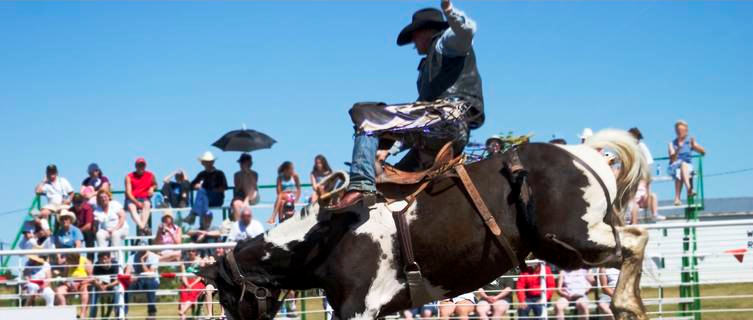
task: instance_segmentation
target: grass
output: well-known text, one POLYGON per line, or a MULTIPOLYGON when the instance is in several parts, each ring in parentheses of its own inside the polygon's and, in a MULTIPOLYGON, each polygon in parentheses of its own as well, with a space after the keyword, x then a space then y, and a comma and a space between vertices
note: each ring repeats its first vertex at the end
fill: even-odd
MULTIPOLYGON (((702 309, 708 311, 726 309, 753 309, 753 284, 746 283, 734 284, 708 285, 701 285, 702 309), (749 296, 739 298, 721 296, 740 296, 747 295, 749 296)), ((735 312, 702 312, 702 320, 744 320, 753 319, 753 311, 735 312)), ((322 310, 322 299, 308 299, 303 301, 299 300, 297 305, 299 310, 305 310, 309 311, 322 310)), ((158 305, 158 317, 173 317, 177 320, 177 303, 168 305, 158 305)), ((673 304, 663 304, 662 309, 662 317, 678 317, 679 304, 673 304)), ((142 318, 146 317, 146 306, 142 305, 130 306, 129 317, 142 318)), ((655 299, 659 297, 659 290, 654 288, 642 288, 642 295, 643 299, 655 299)), ((679 297, 679 287, 671 287, 663 289, 664 299, 679 297)), ((325 315, 321 312, 306 314, 306 320, 323 320, 325 315)), ((177 302, 177 296, 159 296, 158 303, 177 302)), ((0 306, 6 307, 15 306, 15 301, 0 301, 0 306)), ((1 288, 0 294, 16 293, 14 288, 1 288)), ((650 313, 659 311, 659 305, 650 305, 646 307, 650 313)), ((140 303, 145 302, 143 296, 136 295, 135 302, 140 303)), ((219 313, 219 307, 216 303, 213 310, 215 315, 219 313)), ((650 314, 650 318, 658 318, 660 314, 650 314)), ((166 280, 163 287, 173 287, 166 280)), ((316 295, 312 289, 310 296, 316 295)))

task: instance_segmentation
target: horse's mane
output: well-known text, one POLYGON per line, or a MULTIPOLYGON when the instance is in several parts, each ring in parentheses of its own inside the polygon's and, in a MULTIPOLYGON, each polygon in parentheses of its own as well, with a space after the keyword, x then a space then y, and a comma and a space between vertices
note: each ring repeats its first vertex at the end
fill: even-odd
POLYGON ((599 131, 591 137, 586 140, 585 144, 596 149, 609 149, 615 152, 617 156, 621 161, 622 167, 616 179, 617 187, 617 197, 613 200, 616 209, 620 212, 624 209, 635 194, 639 183, 643 179, 650 179, 650 171, 643 155, 637 143, 636 139, 627 132, 623 130, 611 129, 605 129, 599 131))

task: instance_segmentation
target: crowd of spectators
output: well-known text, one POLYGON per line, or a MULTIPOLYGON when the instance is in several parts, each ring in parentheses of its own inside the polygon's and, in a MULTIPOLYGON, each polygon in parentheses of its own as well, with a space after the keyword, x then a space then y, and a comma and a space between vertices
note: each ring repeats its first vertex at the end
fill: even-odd
MULTIPOLYGON (((230 188, 224 172, 215 167, 216 156, 206 151, 198 159, 203 169, 191 181, 184 170, 177 170, 164 177, 160 189, 153 172, 147 170, 147 161, 141 156, 134 161, 134 170, 125 175, 123 203, 113 197, 111 179, 104 176, 98 164, 92 163, 87 168, 87 175, 77 192, 65 177, 59 176, 57 165, 48 165, 44 178, 35 188, 36 193, 45 197, 47 201, 22 228, 23 236, 19 244, 20 249, 105 247, 117 247, 127 243, 169 245, 190 242, 239 241, 255 237, 265 231, 265 226, 253 217, 252 206, 259 203, 258 173, 252 169, 253 157, 245 152, 238 159, 239 169, 233 176, 232 199, 229 203, 229 216, 217 226, 213 226, 214 212, 221 212, 225 202, 225 192, 230 188), (153 227, 152 215, 160 216, 160 223, 153 227), (136 229, 133 235, 129 225, 136 229), (175 212, 184 213, 176 218, 175 212)), ((79 317, 94 316, 108 317, 117 312, 116 294, 120 283, 125 287, 125 302, 143 294, 146 303, 148 316, 154 317, 157 311, 156 292, 160 285, 160 268, 168 268, 181 274, 177 285, 179 306, 178 315, 183 318, 189 315, 189 309, 204 298, 205 314, 211 316, 212 310, 209 306, 213 288, 197 275, 198 268, 224 254, 224 249, 178 251, 180 250, 140 251, 126 257, 109 252, 57 255, 33 255, 24 259, 24 303, 31 306, 38 297, 43 297, 45 305, 64 305, 78 295, 79 317), (89 302, 101 308, 88 308, 89 302)), ((301 201, 302 184, 293 164, 287 160, 278 167, 276 188, 277 194, 271 224, 281 222, 293 215, 295 204, 301 201)), ((318 183, 333 171, 324 156, 316 155, 310 177, 313 190, 312 202, 317 192, 325 191, 327 187, 318 183)))
MULTIPOLYGON (((102 247, 119 246, 129 239, 156 244, 178 244, 186 242, 239 241, 254 237, 264 232, 265 226, 253 217, 252 206, 259 203, 258 173, 252 169, 254 158, 244 152, 238 159, 239 169, 233 176, 232 199, 229 203, 229 216, 217 226, 213 226, 214 211, 225 204, 225 193, 230 188, 223 171, 215 167, 216 157, 210 152, 205 152, 198 159, 203 169, 190 182, 186 171, 177 170, 164 177, 160 190, 154 174, 146 169, 147 161, 140 157, 134 161, 135 170, 126 175, 124 204, 113 198, 111 181, 94 162, 87 167, 87 174, 77 193, 66 178, 59 176, 58 167, 52 164, 46 167, 44 179, 35 188, 35 192, 45 196, 47 202, 22 226, 23 236, 19 244, 20 249, 102 247), (155 210, 161 211, 161 221, 153 232, 150 218, 155 210), (128 216, 135 229, 135 236, 130 233, 128 216), (187 216, 177 218, 173 212, 187 212, 187 216), (199 221, 197 229, 193 227, 197 216, 199 221)), ((133 281, 124 284, 132 294, 144 293, 148 302, 148 314, 156 314, 155 290, 160 286, 159 267, 179 267, 183 274, 180 278, 179 315, 185 318, 189 308, 203 298, 210 314, 211 290, 196 273, 197 268, 223 254, 223 249, 198 251, 163 250, 159 252, 141 251, 129 257, 115 256, 107 251, 97 254, 35 255, 27 257, 22 275, 25 280, 25 304, 31 305, 37 297, 42 297, 46 305, 63 304, 75 293, 80 297, 80 316, 85 318, 90 290, 99 293, 91 296, 103 306, 101 314, 110 316, 119 275, 134 275, 133 281), (60 276, 66 281, 50 281, 60 276)), ((519 317, 540 317, 549 305, 553 307, 555 315, 560 319, 571 306, 580 314, 588 315, 591 304, 587 294, 597 282, 604 283, 595 300, 601 313, 608 313, 608 306, 619 271, 612 269, 598 270, 598 278, 587 270, 563 271, 559 273, 557 285, 548 265, 543 272, 538 265, 517 275, 506 275, 479 289, 477 294, 468 294, 404 312, 405 318, 425 318, 431 316, 468 318, 472 313, 483 319, 498 318, 514 308, 519 317), (544 281, 549 290, 542 290, 540 273, 545 274, 544 281), (554 303, 549 303, 555 290, 559 297, 554 303)), ((692 158, 692 151, 705 155, 705 150, 688 132, 688 123, 679 120, 675 125, 676 138, 669 143, 669 174, 675 181, 675 204, 680 204, 681 187, 686 187, 688 197, 694 196, 692 158)), ((295 203, 301 202, 302 184, 293 162, 285 161, 279 167, 276 178, 276 195, 269 224, 273 225, 293 216, 295 203)), ((647 208, 655 220, 665 219, 658 212, 656 193, 650 192, 651 181, 643 180, 639 188, 635 200, 627 210, 628 223, 637 223, 638 209, 647 208)), ((309 178, 313 191, 310 201, 316 201, 316 195, 334 187, 321 184, 323 178, 334 173, 324 155, 316 155, 309 178)), ((653 161, 639 128, 630 129, 648 162, 653 161)), ((488 155, 502 151, 502 138, 494 136, 486 141, 488 155)), ((584 142, 593 132, 587 128, 579 138, 584 142)), ((566 143, 562 138, 551 143, 566 143)))

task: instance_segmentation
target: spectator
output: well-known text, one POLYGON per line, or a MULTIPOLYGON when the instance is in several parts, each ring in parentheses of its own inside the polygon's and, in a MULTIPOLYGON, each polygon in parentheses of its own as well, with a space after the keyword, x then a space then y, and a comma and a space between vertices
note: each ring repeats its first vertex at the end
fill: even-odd
POLYGON ((45 224, 43 228, 31 221, 25 221, 22 227, 23 236, 19 243, 18 248, 23 250, 34 249, 54 249, 54 244, 49 234, 49 226, 45 224))
POLYGON ((127 175, 125 180, 126 192, 126 208, 129 212, 137 227, 137 235, 151 235, 151 230, 149 224, 149 219, 151 207, 151 198, 157 186, 154 174, 146 169, 147 163, 143 157, 140 157, 135 160, 135 170, 127 175))
POLYGON ((557 318, 561 320, 565 319, 565 312, 570 304, 574 302, 577 313, 582 317, 588 319, 589 317, 589 300, 587 295, 595 281, 593 274, 588 269, 579 269, 570 271, 560 270, 557 289, 560 297, 556 302, 554 306, 554 310, 557 318))
POLYGON ((582 145, 585 141, 589 138, 594 135, 593 130, 590 128, 584 128, 579 136, 578 136, 582 145))
POLYGON ((439 312, 438 305, 437 307, 438 301, 434 301, 419 307, 415 308, 406 310, 403 311, 403 315, 406 320, 412 320, 417 317, 423 319, 429 319, 438 316, 439 312))
POLYGON ((181 285, 179 289, 179 311, 180 319, 182 320, 186 318, 186 313, 193 304, 197 303, 199 298, 206 288, 202 278, 198 275, 199 269, 202 265, 202 259, 199 257, 196 249, 188 249, 186 263, 181 265, 182 271, 184 274, 181 278, 181 285), (191 275, 186 275, 187 273, 191 275))
POLYGON ((439 319, 449 319, 454 314, 453 320, 454 319, 468 320, 470 313, 474 311, 475 297, 472 293, 466 293, 454 298, 441 301, 439 305, 439 319))
MULTIPOLYGON (((117 275, 119 273, 117 261, 113 259, 110 252, 100 252, 98 255, 98 260, 93 269, 94 280, 93 280, 97 293, 92 303, 94 305, 101 305, 100 318, 109 318, 113 310, 113 306, 116 302, 114 292, 118 284, 117 275)), ((93 316, 96 316, 96 308, 94 312, 93 316)))
MULTIPOLYGON (((126 268, 125 275, 138 276, 135 281, 131 282, 125 295, 126 304, 130 302, 129 298, 135 293, 128 293, 136 291, 146 294, 148 319, 155 319, 157 311, 156 304, 156 291, 159 286, 159 277, 158 270, 160 256, 150 251, 141 251, 132 255, 126 268)), ((126 305, 126 314, 128 312, 126 305)))
POLYGON ((233 214, 232 221, 237 221, 240 215, 241 210, 246 206, 252 205, 258 203, 259 198, 258 189, 258 173, 251 169, 253 162, 251 155, 247 153, 243 153, 237 161, 240 167, 240 170, 234 174, 234 194, 232 204, 233 214))
MULTIPOLYGON (((211 319, 213 313, 212 308, 213 294, 217 291, 213 284, 207 282, 205 289, 205 304, 204 302, 207 317, 211 319)), ((214 253, 206 256, 201 262, 201 266, 210 265, 215 263, 219 258, 224 256, 225 252, 225 249, 221 247, 214 248, 214 253)), ((219 305, 220 309, 219 315, 225 314, 222 309, 222 305, 219 305)))
POLYGON ((535 267, 530 267, 520 273, 516 285, 518 308, 518 317, 521 319, 529 319, 530 312, 533 312, 535 318, 540 318, 547 302, 551 299, 555 285, 555 281, 550 267, 546 264, 544 271, 546 289, 545 294, 546 300, 542 300, 541 275, 541 263, 537 263, 535 267))
POLYGON ((264 233, 264 228, 262 224, 258 221, 252 218, 252 212, 251 208, 247 206, 243 208, 241 212, 240 219, 233 223, 228 237, 228 241, 239 241, 253 238, 260 234, 264 233))
POLYGON ((23 270, 23 277, 25 281, 24 288, 24 294, 26 295, 25 306, 32 306, 37 296, 41 294, 47 307, 52 307, 54 304, 54 299, 55 293, 49 285, 49 282, 52 277, 52 274, 50 265, 44 258, 37 255, 29 255, 27 258, 27 262, 23 270))
POLYGON ((599 296, 598 307, 600 311, 599 313, 607 315, 609 317, 602 317, 602 319, 613 319, 613 315, 610 306, 617 282, 620 274, 620 270, 615 268, 598 268, 598 274, 599 283, 601 290, 599 296))
MULTIPOLYGON (((643 209, 647 208, 651 213, 652 219, 656 221, 665 220, 666 217, 658 214, 658 199, 656 193, 650 191, 651 183, 650 178, 643 178, 639 184, 634 200, 630 205, 627 211, 633 219, 627 220, 635 224, 637 223, 638 209, 643 209)), ((638 128, 634 127, 627 130, 638 142, 639 147, 649 167, 653 166, 653 157, 649 149, 643 141, 643 136, 641 132, 638 128)))
POLYGON ((37 228, 33 221, 25 221, 22 227, 22 237, 18 245, 18 249, 23 250, 27 250, 37 248, 39 247, 37 242, 36 233, 35 231, 37 228))
POLYGON ((479 318, 483 320, 489 319, 489 314, 491 310, 491 319, 500 319, 505 316, 512 302, 513 293, 512 292, 515 285, 514 275, 508 272, 504 275, 499 277, 489 284, 480 289, 479 290, 479 299, 476 308, 476 312, 479 318))
POLYGON ((286 203, 294 202, 300 199, 301 191, 300 181, 299 177, 295 171, 294 166, 291 161, 284 161, 278 169, 278 175, 276 184, 277 194, 277 198, 274 205, 274 209, 271 217, 269 218, 268 223, 273 225, 275 222, 275 218, 278 218, 280 223, 289 218, 293 215, 295 211, 294 209, 287 212, 282 212, 286 203))
POLYGON ((188 181, 186 173, 182 170, 176 170, 164 178, 162 192, 163 196, 168 200, 168 204, 173 208, 186 208, 189 202, 190 182, 188 181))
MULTIPOLYGON (((172 212, 167 209, 162 216, 162 222, 158 227, 155 240, 155 244, 160 245, 169 245, 180 244, 182 241, 182 231, 174 222, 172 212)), ((169 261, 180 261, 181 257, 181 252, 178 250, 163 250, 160 254, 160 261, 164 262, 169 261)))
POLYGON ((84 256, 77 253, 72 253, 64 256, 59 262, 62 265, 66 265, 65 269, 68 271, 64 274, 68 279, 62 284, 56 288, 56 295, 59 305, 66 305, 66 297, 74 293, 79 293, 80 297, 80 319, 87 318, 89 294, 88 288, 91 283, 89 276, 93 274, 92 262, 84 256))
POLYGON ((111 185, 108 178, 104 176, 99 166, 95 163, 91 163, 87 169, 88 177, 83 180, 81 187, 81 192, 89 203, 90 205, 95 206, 96 204, 96 193, 100 190, 111 190, 111 185))
POLYGON ((192 225, 197 214, 200 218, 200 225, 199 229, 206 230, 211 226, 212 218, 212 212, 208 209, 211 207, 221 207, 224 202, 224 193, 228 186, 226 178, 223 172, 215 168, 214 163, 216 159, 211 152, 207 151, 198 159, 204 168, 191 182, 192 187, 198 191, 195 196, 194 204, 191 213, 186 220, 192 225))
POLYGON ((677 137, 670 143, 668 147, 670 162, 669 172, 675 180, 675 194, 674 203, 677 207, 682 204, 680 196, 683 184, 686 188, 688 198, 692 198, 695 194, 691 181, 691 176, 693 175, 692 156, 692 152, 695 151, 705 156, 706 151, 701 145, 697 143, 695 137, 688 137, 688 123, 682 120, 678 120, 675 124, 675 130, 677 137))
POLYGON ((53 242, 56 248, 80 248, 84 239, 82 233, 74 224, 76 220, 76 216, 67 209, 63 209, 59 215, 59 221, 61 225, 57 232, 55 232, 53 242))
POLYGON ((98 222, 97 243, 98 247, 107 247, 109 239, 111 246, 120 246, 128 233, 128 224, 127 224, 124 210, 121 204, 115 200, 111 199, 111 194, 108 190, 102 189, 97 193, 97 207, 95 210, 95 217, 98 222))
POLYGON ((501 136, 497 135, 492 136, 486 140, 485 144, 487 155, 487 157, 500 152, 502 151, 502 147, 504 143, 501 136))
POLYGON ((72 195, 73 197, 73 189, 68 180, 63 177, 58 176, 58 168, 53 164, 51 164, 46 167, 46 177, 36 186, 35 191, 38 194, 43 194, 47 197, 48 203, 40 210, 39 215, 36 221, 39 223, 38 219, 48 220, 51 214, 60 212, 61 210, 70 206, 72 195))
POLYGON ((313 195, 311 196, 310 203, 314 203, 318 201, 318 196, 325 193, 329 190, 329 186, 323 185, 319 183, 326 177, 332 174, 333 172, 327 161, 326 157, 320 154, 315 157, 314 165, 310 175, 310 179, 312 187, 314 191, 313 195))
MULTIPOLYGON (((82 194, 76 193, 73 197, 73 205, 69 210, 75 214, 76 218, 76 227, 83 233, 84 243, 85 247, 93 247, 96 239, 94 215, 92 206, 88 202, 86 198, 82 194)), ((86 256, 90 259, 94 259, 94 254, 90 253, 86 256)))

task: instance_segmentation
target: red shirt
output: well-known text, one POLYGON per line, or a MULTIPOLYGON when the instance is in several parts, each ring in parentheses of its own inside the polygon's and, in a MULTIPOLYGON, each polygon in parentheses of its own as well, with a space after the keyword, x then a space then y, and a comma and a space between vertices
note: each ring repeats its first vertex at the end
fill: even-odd
POLYGON ((93 209, 89 203, 84 202, 78 210, 73 205, 70 209, 76 216, 76 227, 81 228, 88 223, 91 223, 90 230, 87 231, 91 233, 94 229, 94 220, 93 209))
MULTIPOLYGON (((516 286, 518 301, 525 301, 525 297, 541 297, 541 289, 540 268, 530 268, 520 273, 516 286)), ((545 269, 546 279, 546 287, 547 289, 546 296, 548 302, 550 300, 556 287, 554 276, 552 275, 551 268, 547 265, 545 269)))
POLYGON ((134 172, 129 173, 127 177, 131 184, 131 193, 133 197, 138 198, 149 198, 149 190, 151 187, 156 185, 154 175, 149 171, 145 171, 141 176, 137 176, 134 172))

